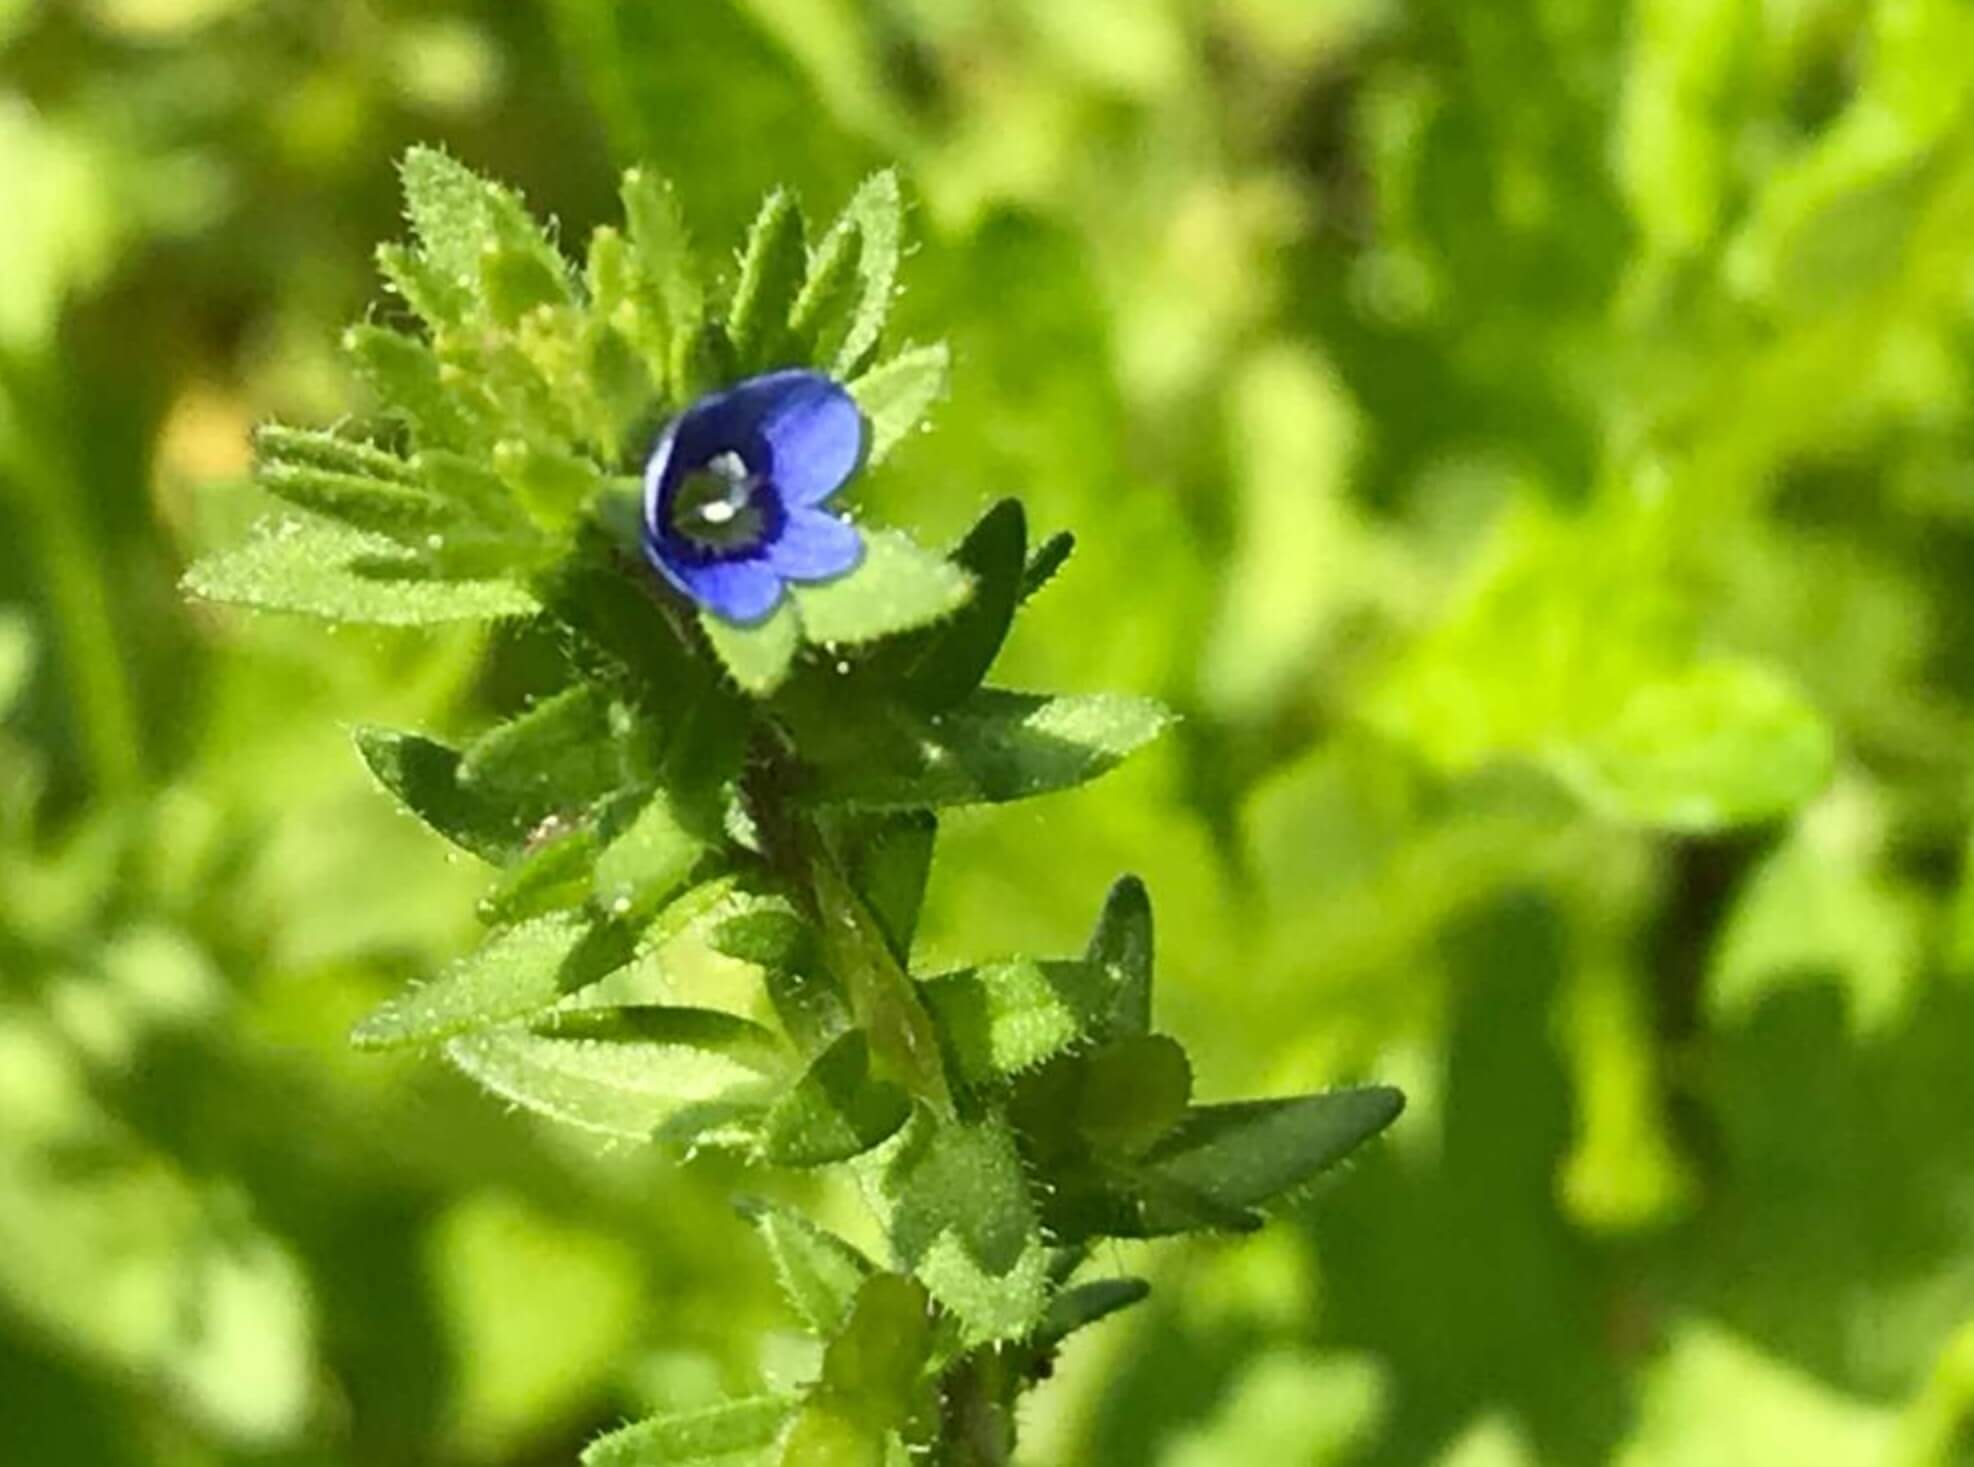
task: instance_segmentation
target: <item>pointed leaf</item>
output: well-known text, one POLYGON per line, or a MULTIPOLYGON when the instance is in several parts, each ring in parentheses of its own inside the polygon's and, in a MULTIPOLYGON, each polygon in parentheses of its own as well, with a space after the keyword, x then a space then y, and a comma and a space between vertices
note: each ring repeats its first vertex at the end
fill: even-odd
POLYGON ((790 1304, 812 1333, 825 1337, 835 1336, 848 1318, 858 1290, 875 1269, 869 1260, 853 1246, 780 1204, 748 1198, 737 1205, 760 1234, 769 1251, 777 1277, 790 1304))
POLYGON ((632 960, 636 946, 628 929, 570 912, 529 920, 496 934, 476 952, 445 969, 437 978, 382 1006, 353 1030, 352 1041, 362 1048, 389 1048, 435 1041, 487 1026, 538 1015, 568 995, 590 985, 632 960))
POLYGON ((862 759, 845 759, 820 772, 812 795, 818 802, 851 804, 867 808, 925 808, 1018 800, 1074 787, 1099 777, 1163 731, 1173 719, 1166 707, 1147 699, 1111 694, 1053 697, 983 688, 956 708, 926 719, 894 714, 892 727, 865 736, 862 759))
POLYGON ((680 805, 670 791, 660 788, 650 793, 622 828, 611 835, 597 859, 594 874, 594 896, 600 905, 616 913, 644 913, 682 888, 707 849, 706 844, 681 817, 680 805))
POLYGON ((971 1086, 988 1085, 1030 1069, 1088 1039, 1108 1016, 1116 997, 1115 981, 1106 971, 1083 961, 1022 958, 955 971, 920 981, 920 991, 961 1078, 971 1086))
POLYGON ((726 328, 742 373, 752 374, 771 366, 789 364, 787 324, 804 276, 806 256, 804 220, 792 194, 779 189, 769 194, 750 231, 726 328))
POLYGON ((1224 1207, 1245 1208, 1261 1204, 1307 1182, 1394 1121, 1403 1109, 1403 1095, 1390 1087, 1366 1087, 1280 1100, 1265 1100, 1199 1107, 1190 1110, 1178 1128, 1145 1156, 1141 1167, 1148 1175, 1179 1184, 1224 1207))
MULTIPOLYGON (((711 1010, 649 1010, 641 1023, 619 1010, 608 1012, 616 1031, 578 1037, 540 1033, 521 1027, 490 1029, 453 1039, 447 1046, 448 1057, 464 1072, 501 1098, 578 1127, 606 1134, 643 1139, 687 1107, 747 1092, 773 1068, 762 1057, 770 1038, 756 1024, 711 1010)), ((599 1022, 570 1016, 570 1028, 599 1022)))
POLYGON ((463 785, 516 806, 542 812, 580 810, 621 787, 626 779, 610 697, 593 683, 579 683, 539 702, 521 714, 494 727, 468 745, 460 758, 458 776, 463 785))
POLYGON ((852 816, 854 830, 838 834, 847 877, 867 903, 900 965, 908 965, 929 874, 937 830, 937 818, 923 810, 852 816))
POLYGON ((802 624, 792 602, 786 597, 764 621, 750 625, 737 624, 704 609, 699 614, 699 622, 721 663, 743 690, 759 698, 772 694, 785 680, 801 642, 802 624))
POLYGON ((398 243, 387 243, 376 247, 375 262, 386 282, 433 331, 463 328, 475 305, 472 290, 459 277, 441 268, 426 254, 398 243))
POLYGON ((937 712, 960 702, 979 687, 1009 634, 1020 595, 1026 556, 1026 521, 1020 501, 1006 498, 996 504, 976 523, 951 558, 974 578, 974 595, 956 614, 930 634, 927 645, 919 651, 908 675, 907 695, 917 706, 937 712))
POLYGON ((1074 1332, 1143 1301, 1151 1293, 1151 1286, 1143 1279, 1132 1276, 1094 1280, 1066 1289, 1056 1296, 1036 1332, 1035 1344, 1043 1349, 1053 1348, 1074 1332))
POLYGON ((676 342, 696 333, 704 310, 703 291, 694 265, 688 232, 671 185, 647 169, 635 168, 624 174, 621 196, 630 238, 640 271, 656 290, 667 316, 668 335, 676 342))
POLYGON ((959 609, 971 595, 972 580, 962 568, 925 550, 898 531, 864 531, 864 556, 855 570, 834 580, 790 587, 807 641, 826 645, 864 643, 933 623, 959 609))
POLYGON ((762 1396, 726 1402, 714 1407, 658 1416, 607 1434, 589 1445, 581 1454, 582 1467, 730 1467, 741 1454, 769 1449, 800 1403, 795 1396, 762 1396))
POLYGON ((257 461, 310 466, 339 473, 384 480, 415 487, 421 480, 416 465, 376 446, 327 431, 301 429, 270 423, 256 428, 253 441, 257 461))
POLYGON ((458 522, 457 512, 442 499, 402 482, 343 472, 305 464, 277 461, 260 465, 255 482, 272 494, 296 507, 335 518, 360 530, 369 530, 401 541, 422 542, 426 536, 458 522))
POLYGON ((492 863, 501 864, 518 852, 525 840, 528 828, 509 803, 463 785, 459 779, 460 756, 454 749, 419 735, 371 727, 360 727, 353 733, 359 753, 375 778, 420 820, 452 843, 492 863))
POLYGON ((1185 1114, 1192 1087, 1191 1064, 1182 1046, 1164 1035, 1133 1035, 1109 1043, 1086 1057, 1076 1123, 1090 1142, 1102 1152, 1136 1153, 1162 1139, 1185 1114))
POLYGON ((204 557, 186 571, 181 585, 190 594, 212 602, 307 615, 345 622, 408 626, 531 616, 540 608, 530 591, 516 582, 493 579, 440 579, 388 538, 319 519, 269 518, 257 523, 245 544, 204 557))
POLYGON ((1019 600, 1024 603, 1035 595, 1049 583, 1069 558, 1075 546, 1075 538, 1071 532, 1061 531, 1052 536, 1035 549, 1028 560, 1023 574, 1019 600))
POLYGON ((348 328, 341 344, 360 375, 371 386, 385 412, 407 422, 421 447, 472 451, 486 444, 499 422, 499 411, 481 388, 464 382, 455 368, 444 367, 425 343, 379 326, 365 324, 348 328))
POLYGON ((881 463, 898 443, 918 427, 931 407, 947 393, 950 370, 950 353, 944 342, 932 346, 908 349, 851 382, 848 389, 870 423, 869 463, 881 463))
POLYGON ((903 210, 897 175, 888 169, 870 177, 852 198, 831 234, 854 227, 858 241, 857 275, 860 289, 843 330, 843 338, 831 370, 833 375, 844 379, 859 370, 877 349, 892 302, 903 238, 903 210))
POLYGON ((902 1088, 871 1076, 868 1037, 860 1030, 843 1035, 817 1057, 803 1078, 771 1107, 763 1124, 759 1148, 764 1159, 781 1166, 810 1167, 845 1160, 868 1151, 896 1132, 910 1115, 910 1103, 902 1088))
POLYGON ((1118 1034, 1144 1034, 1150 1030, 1154 947, 1153 917, 1148 894, 1139 878, 1127 874, 1112 886, 1086 950, 1085 960, 1108 970, 1119 987, 1113 1023, 1118 1034))

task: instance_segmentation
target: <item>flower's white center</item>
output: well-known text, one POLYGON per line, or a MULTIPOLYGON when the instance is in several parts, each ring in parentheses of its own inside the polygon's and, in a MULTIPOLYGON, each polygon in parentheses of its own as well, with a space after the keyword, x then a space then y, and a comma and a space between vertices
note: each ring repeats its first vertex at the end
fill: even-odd
POLYGON ((703 466, 687 475, 674 500, 671 518, 676 530, 711 549, 731 549, 752 541, 763 530, 762 517, 754 496, 760 482, 737 452, 730 450, 715 455, 703 466))

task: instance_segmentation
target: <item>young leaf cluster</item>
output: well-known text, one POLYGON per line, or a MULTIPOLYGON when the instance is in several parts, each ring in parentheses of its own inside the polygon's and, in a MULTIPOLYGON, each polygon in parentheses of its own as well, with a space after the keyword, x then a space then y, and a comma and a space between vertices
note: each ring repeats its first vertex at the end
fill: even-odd
POLYGON ((902 235, 897 183, 879 174, 816 239, 787 193, 768 198, 727 280, 701 271, 672 192, 645 171, 624 178, 625 229, 599 228, 578 271, 511 192, 426 149, 403 166, 413 242, 381 249, 378 264, 420 329, 363 323, 344 342, 380 405, 372 435, 268 427, 258 436, 258 483, 284 507, 241 547, 195 566, 187 584, 211 600, 380 624, 521 618, 561 651, 561 683, 469 741, 365 727, 355 741, 377 782, 436 833, 489 868, 479 948, 361 1022, 360 1046, 432 1048, 504 1101, 602 1135, 733 1150, 766 1168, 851 1167, 878 1217, 886 1248, 874 1259, 777 1204, 744 1203, 799 1320, 821 1340, 820 1373, 805 1388, 628 1426, 590 1447, 589 1467, 710 1461, 883 1463, 909 1448, 945 1461, 1006 1461, 1015 1403, 1067 1334, 1143 1297, 1141 1281, 1075 1278, 1098 1240, 1258 1227, 1261 1208, 1304 1185, 1397 1116, 1401 1098, 1381 1088, 1232 1104, 1200 1104, 1184 1049, 1152 1026, 1152 907, 1137 879, 1115 884, 1083 953, 923 973, 913 943, 942 809, 1038 797, 1095 779, 1162 731, 1170 715, 1142 697, 1021 692, 986 684, 1016 615, 1067 558, 1066 535, 1033 546, 1020 502, 998 502, 943 556, 894 531, 866 529, 862 563, 840 579, 795 587, 767 621, 744 627, 687 606, 639 556, 636 472, 658 429, 699 395, 778 366, 811 366, 849 385, 875 461, 917 424, 944 386, 944 348, 883 349, 902 235))

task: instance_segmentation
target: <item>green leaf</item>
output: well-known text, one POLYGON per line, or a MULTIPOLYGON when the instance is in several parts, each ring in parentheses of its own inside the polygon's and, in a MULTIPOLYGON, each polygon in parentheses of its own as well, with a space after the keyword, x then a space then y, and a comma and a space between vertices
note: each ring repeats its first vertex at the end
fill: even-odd
POLYGON ((866 744, 861 758, 842 760, 819 772, 812 794, 817 801, 873 808, 924 808, 1020 800, 1078 786, 1101 776, 1170 725, 1172 713, 1152 700, 1113 694, 1050 697, 984 688, 954 709, 925 719, 894 712, 890 727, 861 734, 866 744))
POLYGON ((1102 1151, 1128 1154, 1145 1150, 1166 1135, 1185 1115, 1192 1088, 1191 1066, 1183 1047, 1165 1035, 1138 1034, 1119 1039, 1091 1053, 1085 1061, 1077 1121, 1084 1135, 1102 1151))
POLYGON ((972 592, 972 578, 960 567, 927 551, 898 531, 866 530, 862 562, 848 574, 826 582, 791 586, 806 640, 825 645, 866 643, 936 622, 960 609, 972 592))
POLYGON ((786 327, 802 283, 806 257, 804 219, 792 195, 779 188, 768 195, 750 231, 726 326, 741 372, 750 375, 771 366, 788 365, 790 343, 786 327))
POLYGON ((351 439, 334 432, 302 429, 269 423, 256 428, 253 438, 256 459, 261 462, 313 467, 332 472, 416 487, 422 479, 417 465, 366 442, 351 439))
POLYGON ((597 903, 616 913, 644 913, 682 888, 708 847, 691 828, 672 793, 660 787, 648 796, 626 825, 609 837, 595 864, 594 892, 597 903))
POLYGON ((594 826, 584 825, 571 830, 548 832, 535 840, 501 872, 494 886, 480 898, 475 911, 482 922, 490 925, 511 923, 559 909, 586 904, 592 893, 593 867, 601 845, 594 826))
POLYGON ((416 145, 408 151, 399 166, 408 214, 423 252, 435 267, 463 282, 480 280, 488 251, 499 251, 529 261, 537 278, 560 282, 559 296, 567 293, 567 266, 513 190, 482 178, 440 150, 416 145))
POLYGON ((434 331, 462 329, 475 306, 472 290, 461 279, 438 266, 428 255, 398 243, 379 244, 373 258, 388 287, 400 295, 417 315, 434 331))
POLYGON ((839 220, 810 254, 805 279, 788 316, 789 332, 801 360, 816 363, 832 362, 841 347, 862 290, 859 269, 859 231, 848 218, 839 220))
POLYGON ((1243 1102, 1192 1108, 1176 1130, 1145 1155, 1141 1168, 1148 1177, 1177 1184, 1219 1206, 1238 1209, 1259 1205, 1309 1181, 1394 1121, 1403 1109, 1403 1095, 1390 1087, 1366 1087, 1287 1099, 1243 1102))
POLYGON ((1086 949, 1085 961, 1107 970, 1118 989, 1112 1018, 1116 1032, 1126 1035, 1146 1033, 1150 1030, 1154 948, 1153 916, 1147 891, 1139 877, 1126 875, 1113 884, 1086 949))
POLYGON ((781 1166, 811 1167, 849 1159, 876 1146, 900 1129, 910 1114, 910 1103, 903 1089, 870 1075, 868 1036, 855 1029, 841 1036, 818 1056, 800 1081, 771 1107, 761 1128, 760 1151, 764 1159, 781 1166))
POLYGON ((869 1260, 849 1243, 818 1227, 790 1209, 771 1202, 749 1199, 736 1205, 755 1227, 768 1249, 783 1292, 808 1329, 818 1336, 833 1337, 848 1319, 859 1288, 875 1269, 869 1260))
POLYGON ((277 461, 260 465, 255 481, 271 494, 302 509, 330 516, 361 530, 370 530, 400 541, 422 542, 427 536, 457 522, 457 512, 442 499, 404 483, 291 462, 277 461))
POLYGON ((891 1204, 888 1226, 894 1247, 941 1304, 956 1314, 971 1341, 1015 1338, 1037 1325, 1047 1305, 1048 1249, 1040 1236, 1036 1214, 1014 1140, 1005 1126, 991 1119, 973 1122, 934 1118, 922 1111, 885 1163, 880 1178, 881 1195, 891 1204))
POLYGON ((816 1396, 827 1399, 829 1405, 878 1436, 904 1420, 933 1346, 931 1314, 926 1289, 913 1279, 893 1273, 876 1273, 862 1282, 847 1319, 826 1350, 816 1396))
POLYGON ((478 268, 480 293, 493 319, 508 328, 517 325, 525 315, 541 307, 567 304, 570 297, 570 283, 566 265, 558 259, 546 259, 533 248, 489 243, 481 252, 478 268))
POLYGON ((337 621, 403 626, 527 617, 540 608, 530 591, 516 582, 494 579, 440 579, 388 538, 322 520, 276 517, 259 521, 245 544, 204 557, 186 571, 181 584, 189 594, 217 603, 309 615, 337 621))
POLYGON ((624 175, 621 190, 622 204, 637 263, 643 277, 655 287, 667 318, 668 335, 677 343, 697 333, 704 311, 704 297, 695 266, 689 236, 671 184, 646 169, 633 168, 624 175))
POLYGON ((1036 1332, 1035 1343, 1042 1348, 1052 1348, 1077 1331, 1143 1301, 1151 1292, 1150 1284, 1139 1277, 1117 1277, 1090 1281, 1064 1290, 1053 1299, 1043 1320, 1036 1332))
POLYGON ((602 1017, 572 1013, 562 1020, 572 1030, 587 1028, 592 1032, 572 1035, 539 1033, 523 1027, 488 1029, 450 1040, 446 1052, 455 1065, 493 1093, 524 1107, 586 1130, 641 1139, 690 1106, 748 1095, 775 1068, 766 1055, 773 1038, 758 1026, 719 1011, 684 1009, 622 1010, 601 1011, 602 1017))
POLYGON ((744 691, 757 697, 766 697, 778 689, 786 678, 801 643, 802 623, 792 601, 785 597, 765 620, 749 625, 734 623, 708 610, 700 610, 699 621, 718 659, 744 691))
POLYGON ((937 830, 937 818, 925 811, 905 811, 871 815, 857 814, 837 823, 836 843, 849 881, 867 903, 898 963, 907 967, 929 876, 937 830))
POLYGON ((886 170, 873 175, 857 190, 827 240, 854 228, 858 242, 857 277, 860 288, 843 329, 842 341, 830 370, 839 380, 848 378, 866 364, 876 350, 892 303, 903 238, 902 202, 896 173, 886 170))
POLYGON ((569 995, 595 982, 631 961, 636 947, 628 929, 570 912, 528 920, 494 935, 481 949, 451 966, 433 980, 382 1006, 356 1026, 351 1038, 360 1047, 381 1049, 428 1043, 487 1026, 538 1015, 569 995))
POLYGON ((492 863, 501 864, 519 852, 528 830, 509 802, 462 785, 459 775, 461 759, 456 750, 419 735, 371 727, 359 727, 353 735, 360 755, 375 778, 422 822, 457 846, 492 863))
POLYGON ((1645 684, 1631 695, 1609 723, 1571 749, 1554 756, 1557 770, 1587 801, 1621 819, 1686 833, 1706 833, 1779 816, 1804 805, 1827 784, 1835 765, 1835 742, 1830 728, 1792 685, 1766 668, 1752 663, 1716 661, 1693 666, 1681 676, 1645 684))
POLYGON ((590 1444, 581 1454, 582 1467, 729 1467, 740 1454, 769 1449, 800 1403, 794 1396, 762 1396, 726 1402, 714 1407, 659 1416, 610 1433, 590 1444))
POLYGON ((908 349, 850 382, 847 388, 870 423, 869 464, 881 463, 898 443, 919 426, 928 411, 947 392, 950 369, 950 353, 944 342, 932 346, 908 349))
POLYGON ((492 461, 496 474, 537 523, 550 528, 565 527, 586 510, 601 492, 605 481, 596 466, 586 458, 528 441, 507 438, 494 446, 492 461))
POLYGON ((1111 1012, 1117 996, 1114 981, 1108 972, 1083 961, 1021 958, 959 970, 920 981, 920 995, 934 1016, 942 1041, 961 1078, 971 1086, 985 1086, 1035 1067, 1091 1037, 1111 1012))
POLYGON ((465 748, 459 761, 458 778, 463 785, 514 806, 543 814, 581 810, 620 788, 627 779, 612 699, 593 683, 580 683, 539 701, 523 713, 488 730, 465 748))
POLYGON ((1009 634, 1020 595, 1026 557, 1026 521, 1020 501, 1004 498, 986 512, 956 549, 951 559, 973 577, 975 592, 959 611, 927 636, 927 644, 917 652, 907 676, 906 697, 921 708, 937 712, 960 702, 979 687, 1009 634))
POLYGON ((501 419, 500 409, 481 387, 465 381, 456 368, 443 367, 434 352, 422 342, 383 327, 366 324, 347 329, 342 345, 357 371, 375 393, 384 412, 407 422, 421 447, 475 452, 489 442, 501 419))
POLYGON ((1024 603, 1049 584, 1073 552, 1076 540, 1072 532, 1060 531, 1048 538, 1030 555, 1023 573, 1019 596, 1020 602, 1024 603))

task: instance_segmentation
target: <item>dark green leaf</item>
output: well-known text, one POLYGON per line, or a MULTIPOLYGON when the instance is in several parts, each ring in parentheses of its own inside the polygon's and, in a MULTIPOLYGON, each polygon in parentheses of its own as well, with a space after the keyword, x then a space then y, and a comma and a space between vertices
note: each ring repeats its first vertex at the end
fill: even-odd
POLYGON ((1029 558, 1023 574, 1019 600, 1024 603, 1047 585, 1070 557, 1075 545, 1074 535, 1066 530, 1053 535, 1036 548, 1029 558))
POLYGON ((1139 1152, 1159 1141, 1185 1114, 1193 1083, 1187 1054, 1177 1042, 1163 1035, 1138 1034, 1115 1040, 1086 1057, 1078 1111, 1078 1125, 1090 1142, 1102 1151, 1126 1153, 1139 1152))
POLYGON ((1177 1184, 1222 1206, 1240 1209, 1258 1205, 1306 1183, 1394 1121, 1403 1109, 1403 1095, 1390 1087, 1366 1087, 1287 1099, 1244 1102, 1193 1108, 1175 1131, 1144 1156, 1141 1169, 1149 1176, 1177 1184))
POLYGON ((790 364, 787 325, 803 279, 806 255, 804 220, 792 195, 778 188, 768 196, 750 231, 726 327, 741 372, 751 374, 772 366, 790 364))
POLYGON ((519 851, 527 836, 527 826, 508 802, 463 785, 459 779, 460 755, 452 748, 415 734, 360 726, 353 736, 365 764, 382 785, 423 822, 456 845, 494 864, 502 864, 519 851))
POLYGON ((1035 1343, 1042 1348, 1052 1348, 1077 1331, 1143 1301, 1151 1293, 1151 1285, 1141 1278, 1121 1277, 1094 1280, 1064 1290, 1055 1297, 1036 1333, 1035 1343))
POLYGON ((1109 973, 1084 961, 1020 959, 968 968, 921 981, 920 991, 961 1078, 971 1086, 988 1085, 1039 1065, 1091 1037, 1108 1017, 1116 1000, 1116 982, 1109 973))
POLYGON ((1112 974, 1119 991, 1113 1017, 1115 1030, 1122 1034, 1144 1034, 1150 1030, 1154 948, 1153 916, 1147 892, 1138 877, 1126 875, 1113 884, 1086 950, 1086 961, 1100 966, 1112 974))
POLYGON ((868 1038, 862 1031, 850 1031, 822 1052, 799 1082, 771 1107, 763 1124, 760 1143, 761 1156, 775 1165, 810 1167, 849 1159, 878 1145, 902 1127, 911 1110, 903 1089, 870 1075, 868 1038))
POLYGON ((976 524, 954 552, 952 559, 972 576, 975 589, 968 603, 927 637, 927 645, 918 651, 907 677, 907 697, 918 706, 935 712, 959 703, 979 687, 1007 638, 1020 595, 1026 556, 1026 519, 1019 500, 1005 499, 995 504, 976 524))

